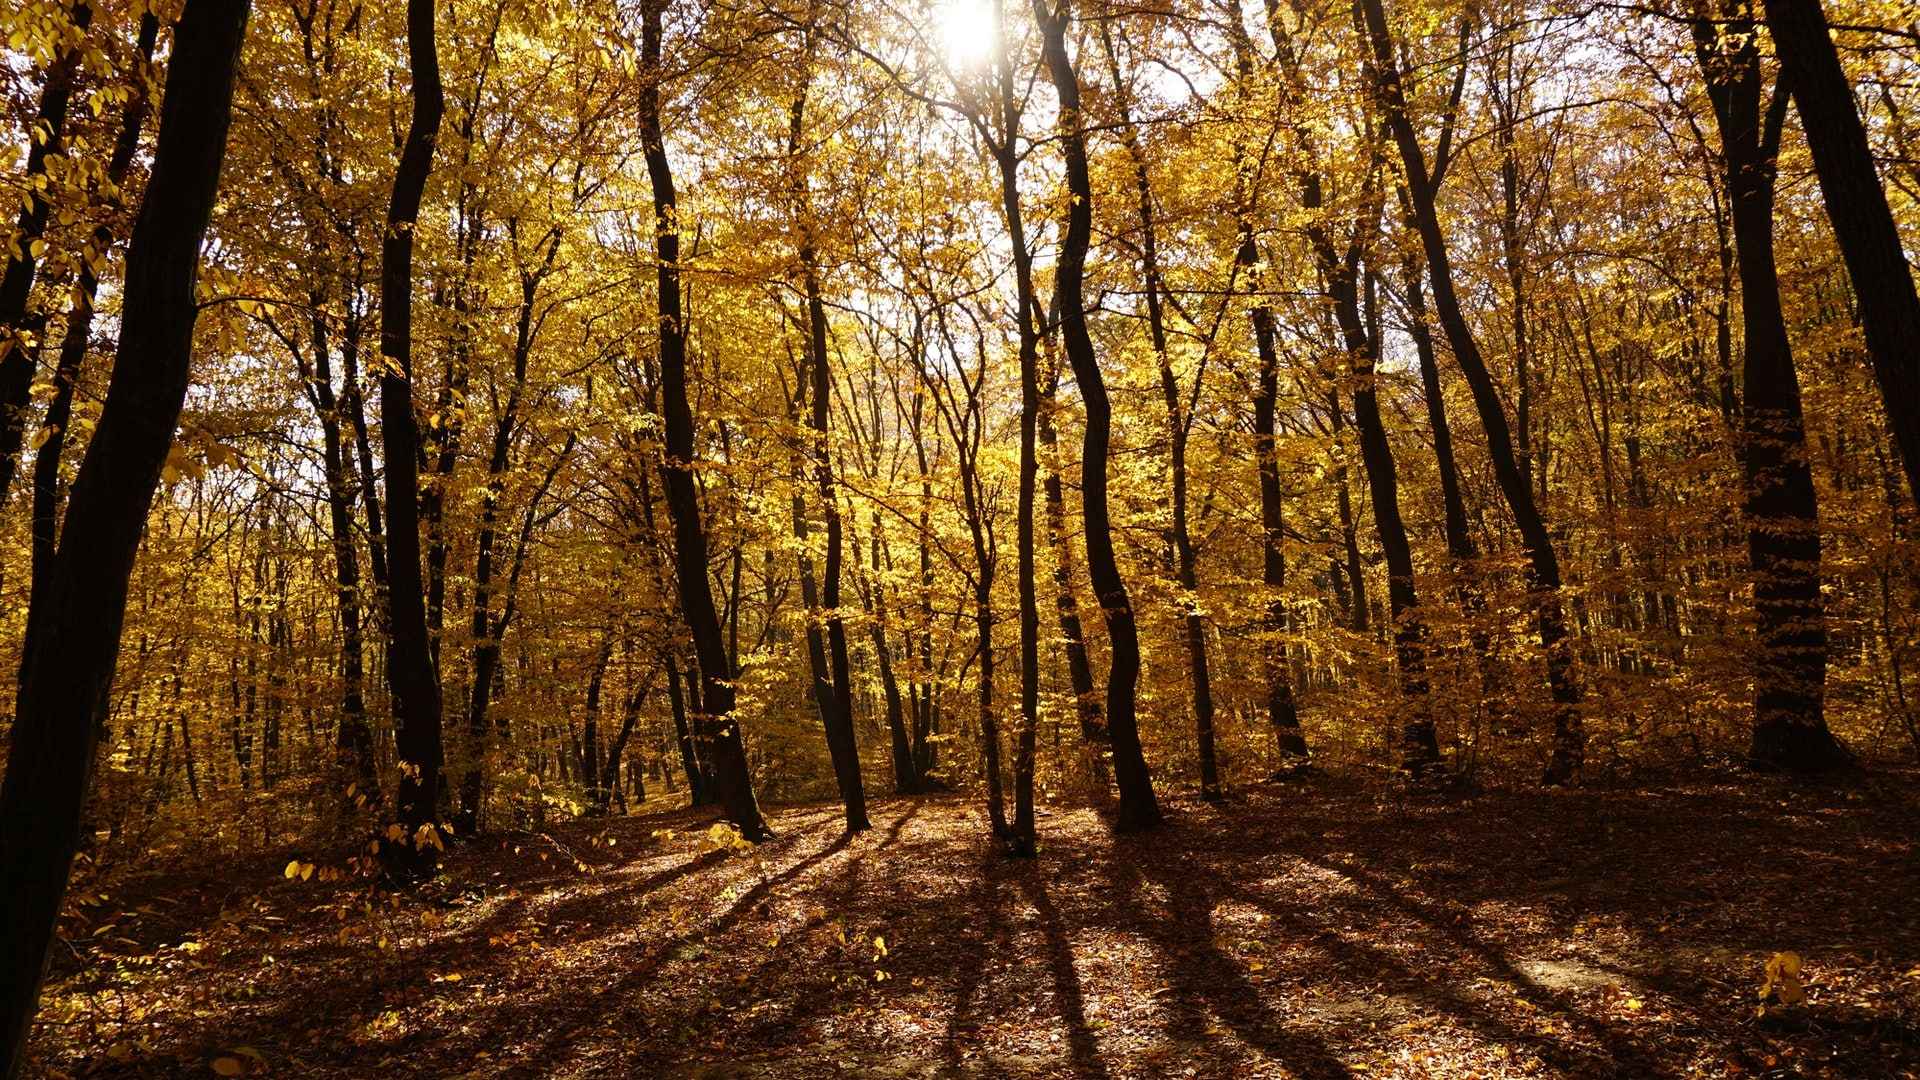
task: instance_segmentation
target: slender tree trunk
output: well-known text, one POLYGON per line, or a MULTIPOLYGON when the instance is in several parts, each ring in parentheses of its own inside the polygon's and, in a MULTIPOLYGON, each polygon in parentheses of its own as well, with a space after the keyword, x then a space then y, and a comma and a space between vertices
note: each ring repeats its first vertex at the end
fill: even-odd
MULTIPOLYGON (((1205 626, 1198 597, 1197 556, 1189 522, 1187 449, 1191 426, 1190 410, 1173 368, 1166 332, 1152 190, 1145 157, 1124 96, 1118 103, 1121 139, 1132 165, 1138 219, 1141 229, 1141 264, 1150 341, 1153 348, 1166 412, 1169 437, 1170 492, 1176 580, 1181 591, 1202 799, 1216 802, 1224 797, 1218 770, 1214 728, 1214 708, 1205 626)), ((1102 42, 1115 86, 1123 85, 1108 23, 1101 23, 1102 42)), ((1198 399, 1198 374, 1192 398, 1198 399)))
POLYGON ((50 195, 38 192, 33 182, 47 177, 48 159, 64 155, 65 122, 93 10, 88 2, 80 2, 69 9, 68 20, 78 37, 54 57, 42 86, 39 106, 31 126, 23 191, 27 192, 14 232, 14 244, 0 278, 0 503, 10 491, 24 435, 28 404, 45 316, 30 314, 27 307, 44 245, 43 236, 51 210, 50 195))
POLYGON ((0 865, 7 867, 8 885, 0 895, 0 1026, 0 1076, 18 1074, 71 867, 119 646, 131 570, 188 385, 198 263, 224 159, 234 76, 249 7, 243 0, 189 0, 176 28, 152 171, 128 250, 116 363, 106 402, 76 480, 45 604, 29 614, 7 772, 0 790, 0 865))
POLYGON ((1040 409, 1036 427, 1039 455, 1044 461, 1043 489, 1048 543, 1054 557, 1054 589, 1063 650, 1083 740, 1088 744, 1100 769, 1099 783, 1104 790, 1107 736, 1101 695, 1096 689, 1075 589, 1072 550, 1067 540, 1067 525, 1063 483, 1059 464, 1058 435, 1054 418, 1057 409, 1058 361, 1051 361, 1041 391, 1040 409))
POLYGON ((1543 779, 1548 784, 1569 784, 1578 776, 1584 757, 1585 737, 1580 710, 1582 691, 1575 668, 1560 598, 1561 581, 1557 555, 1524 473, 1519 468, 1503 405, 1455 292, 1447 243, 1437 215, 1436 190, 1406 104, 1402 81, 1387 24, 1382 0, 1359 0, 1374 62, 1372 71, 1402 163, 1417 228, 1427 261, 1436 312, 1455 359, 1469 385, 1486 434, 1489 460, 1527 548, 1537 624, 1555 705, 1552 755, 1543 779))
MULTIPOLYGON (((1284 637, 1288 627, 1287 609, 1283 594, 1286 582, 1284 503, 1279 471, 1276 435, 1279 361, 1275 340, 1275 323, 1271 307, 1263 303, 1255 306, 1251 314, 1259 363, 1253 407, 1253 426, 1262 522, 1262 583, 1268 591, 1262 630, 1267 639, 1262 652, 1268 719, 1283 761, 1303 764, 1309 753, 1298 716, 1284 637)), ((1243 233, 1241 261, 1259 262, 1250 233, 1243 233)))
POLYGON ((711 803, 705 772, 697 757, 695 740, 688 722, 686 696, 683 692, 679 658, 670 654, 663 659, 667 670, 670 708, 675 731, 675 739, 688 784, 690 805, 696 807, 711 803))
POLYGON ((1376 378, 1378 339, 1368 331, 1361 315, 1356 263, 1352 258, 1342 259, 1330 248, 1321 249, 1321 265, 1348 353, 1352 382, 1351 395, 1376 526, 1388 567, 1388 590, 1404 709, 1400 738, 1403 769, 1417 779, 1441 764, 1430 703, 1425 663, 1426 628, 1418 608, 1410 544, 1398 502, 1397 471, 1379 407, 1376 378))
MULTIPOLYGON (((831 367, 828 351, 826 310, 821 286, 802 147, 806 93, 804 87, 790 108, 790 154, 800 230, 799 260, 807 314, 809 428, 811 435, 807 453, 825 525, 826 545, 820 609, 807 596, 810 652, 814 660, 814 695, 822 720, 849 833, 870 829, 854 721, 847 638, 840 608, 844 542, 838 491, 833 472, 829 427, 831 367), (822 623, 826 640, 822 648, 822 623)), ((802 500, 796 493, 796 531, 803 541, 806 527, 802 500)), ((809 85, 811 80, 812 31, 808 34, 809 85)))
POLYGON ((1086 322, 1083 289, 1084 265, 1091 239, 1091 187, 1079 87, 1065 41, 1071 0, 1055 0, 1050 12, 1046 0, 1033 0, 1042 33, 1043 53, 1059 102, 1059 127, 1070 199, 1056 275, 1063 345, 1078 382, 1086 412, 1082 467, 1082 495, 1089 579, 1099 600, 1111 641, 1106 714, 1120 799, 1117 827, 1124 831, 1154 828, 1162 820, 1139 738, 1136 714, 1137 689, 1141 660, 1136 620, 1114 549, 1107 491, 1111 430, 1111 406, 1086 322))
POLYGON ((354 778, 355 794, 377 805, 379 795, 372 734, 364 704, 364 650, 358 557, 352 527, 353 481, 342 434, 339 405, 334 390, 325 321, 316 295, 311 329, 312 365, 308 378, 312 402, 322 429, 324 475, 327 487, 330 535, 335 564, 336 601, 342 638, 340 666, 342 681, 341 715, 336 750, 344 771, 354 778))
MULTIPOLYGON (((1038 468, 1036 443, 1039 406, 1038 355, 1040 309, 1034 284, 1018 182, 1019 153, 1017 145, 1022 110, 1012 61, 1003 38, 995 55, 994 73, 998 92, 998 132, 976 120, 977 131, 988 139, 998 169, 1003 213, 1010 239, 1015 277, 1021 396, 1020 446, 1016 522, 1016 586, 1018 597, 1021 723, 1015 746, 1015 820, 1008 830, 1000 806, 997 727, 987 744, 992 764, 990 780, 990 815, 996 834, 1007 841, 1009 855, 1030 858, 1037 848, 1032 789, 1034 736, 1039 712, 1039 628, 1034 541, 1034 501, 1038 468)), ((990 630, 991 614, 984 591, 990 591, 991 575, 979 537, 976 517, 976 554, 982 559, 977 621, 982 630, 990 630)), ((983 673, 991 670, 991 657, 982 645, 983 673)), ((971 459, 970 470, 978 468, 977 452, 971 459)), ((995 25, 1002 14, 996 2, 995 25)))
MULTIPOLYGON (((485 777, 492 746, 491 729, 488 719, 493 683, 499 668, 501 641, 511 617, 495 618, 492 609, 500 504, 511 462, 513 442, 518 431, 535 331, 534 306, 540 283, 552 272, 562 236, 557 226, 543 237, 547 254, 538 268, 522 268, 515 342, 512 357, 512 380, 493 433, 476 546, 470 629, 473 639, 466 725, 468 746, 461 774, 460 808, 455 818, 456 833, 474 835, 483 827, 485 777)), ((550 469, 529 505, 529 523, 558 468, 550 469)), ((520 554, 515 553, 516 578, 520 554)))
POLYGON ((734 703, 732 672, 707 570, 708 546, 693 474, 697 457, 694 423, 687 391, 685 328, 681 313, 679 230, 675 189, 660 125, 659 83, 661 78, 662 13, 669 0, 642 0, 642 63, 639 99, 642 142, 653 193, 657 268, 659 353, 665 430, 663 472, 668 508, 675 535, 675 564, 683 615, 691 632, 701 675, 701 706, 692 723, 712 767, 715 792, 728 817, 746 839, 757 842, 772 837, 757 804, 734 703))
POLYGON ((880 515, 876 509, 872 519, 871 572, 864 591, 869 598, 871 612, 870 635, 882 684, 890 742, 896 794, 913 795, 921 792, 921 779, 917 769, 895 662, 887 631, 888 621, 887 584, 880 579, 883 546, 880 515))
POLYGON ((608 636, 596 654, 587 685, 584 716, 584 729, 579 748, 579 773, 591 807, 602 813, 610 799, 610 780, 601 751, 602 747, 599 725, 605 676, 612 654, 612 637, 608 636))

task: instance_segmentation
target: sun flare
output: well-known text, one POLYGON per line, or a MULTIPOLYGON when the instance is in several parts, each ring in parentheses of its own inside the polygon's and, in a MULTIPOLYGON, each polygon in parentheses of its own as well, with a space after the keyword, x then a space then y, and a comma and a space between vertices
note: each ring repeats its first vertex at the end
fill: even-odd
POLYGON ((935 10, 935 19, 940 41, 949 64, 958 69, 981 67, 992 57, 997 41, 996 10, 991 0, 941 0, 935 10))

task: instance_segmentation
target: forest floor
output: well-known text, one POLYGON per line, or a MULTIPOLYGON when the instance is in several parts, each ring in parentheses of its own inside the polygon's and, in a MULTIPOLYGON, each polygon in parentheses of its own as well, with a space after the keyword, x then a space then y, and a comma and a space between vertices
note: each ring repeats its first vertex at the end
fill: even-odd
POLYGON ((594 820, 453 847, 439 882, 399 895, 356 882, 283 876, 296 851, 150 875, 88 900, 65 925, 28 1071, 51 1076, 578 1076, 695 1078, 958 1077, 1920 1077, 1920 776, 1902 771, 1821 789, 1738 775, 1630 790, 1496 791, 1444 799, 1327 779, 1255 786, 1220 807, 1172 797, 1165 829, 1116 838, 1093 809, 1042 812, 1040 857, 1016 862, 993 853, 977 798, 876 799, 871 831, 846 836, 837 807, 817 804, 772 811, 778 838, 746 853, 708 843, 709 816, 688 811, 594 820), (1760 1009, 1765 963, 1784 950, 1804 956, 1805 1005, 1760 1009))

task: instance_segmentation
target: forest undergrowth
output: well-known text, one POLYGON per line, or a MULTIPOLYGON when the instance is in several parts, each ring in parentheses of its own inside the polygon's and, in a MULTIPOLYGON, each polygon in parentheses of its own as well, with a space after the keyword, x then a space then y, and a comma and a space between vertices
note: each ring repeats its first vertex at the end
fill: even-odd
POLYGON ((1726 774, 1631 788, 1495 790, 1440 796, 1328 777, 1253 786, 1218 804, 1171 798, 1168 829, 1116 837, 1095 808, 1043 808, 1037 859, 1006 859, 983 843, 978 801, 958 795, 876 801, 871 831, 847 835, 836 804, 772 810, 774 841, 734 845, 708 809, 589 819, 453 845, 439 880, 397 893, 344 871, 344 851, 291 850, 223 861, 209 855, 123 880, 76 882, 40 1018, 30 1076, 1247 1077, 1906 1077, 1920 1075, 1920 863, 1913 845, 1920 814, 1911 772, 1882 772, 1827 786, 1726 774))

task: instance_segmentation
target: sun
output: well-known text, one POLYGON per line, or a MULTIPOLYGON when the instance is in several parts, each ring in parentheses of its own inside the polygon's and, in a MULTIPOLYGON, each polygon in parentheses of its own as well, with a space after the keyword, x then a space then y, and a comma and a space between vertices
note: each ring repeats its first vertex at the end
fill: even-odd
POLYGON ((948 63, 959 70, 983 66, 993 55, 997 45, 996 4, 991 0, 940 0, 935 9, 935 23, 948 63))

